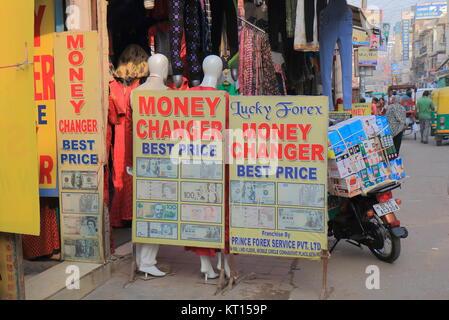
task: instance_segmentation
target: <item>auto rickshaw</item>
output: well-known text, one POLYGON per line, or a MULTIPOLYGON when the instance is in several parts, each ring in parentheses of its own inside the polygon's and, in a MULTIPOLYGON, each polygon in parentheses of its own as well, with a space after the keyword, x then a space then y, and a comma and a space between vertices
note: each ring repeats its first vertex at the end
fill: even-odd
MULTIPOLYGON (((433 113, 432 111, 431 128, 431 136, 435 136, 436 132, 437 124, 437 114, 436 109, 433 113)), ((433 103, 436 107, 437 109, 438 105, 439 101, 438 102, 439 94, 439 89, 436 89, 432 91, 432 99, 433 103)))
POLYGON ((449 139, 449 87, 439 89, 438 98, 438 103, 436 104, 437 108, 436 115, 436 121, 435 140, 437 146, 441 146, 443 141, 449 139))

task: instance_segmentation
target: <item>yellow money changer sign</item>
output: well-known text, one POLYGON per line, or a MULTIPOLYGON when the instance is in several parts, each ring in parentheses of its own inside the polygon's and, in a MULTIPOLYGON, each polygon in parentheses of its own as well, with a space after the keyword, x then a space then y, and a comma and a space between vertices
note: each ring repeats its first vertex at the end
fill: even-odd
POLYGON ((1 103, 0 122, 0 232, 38 235, 40 228, 38 192, 39 188, 37 142, 33 78, 33 63, 34 9, 34 1, 3 1, 0 13, 0 34, 3 42, 7 47, 0 51, 0 99, 1 103))

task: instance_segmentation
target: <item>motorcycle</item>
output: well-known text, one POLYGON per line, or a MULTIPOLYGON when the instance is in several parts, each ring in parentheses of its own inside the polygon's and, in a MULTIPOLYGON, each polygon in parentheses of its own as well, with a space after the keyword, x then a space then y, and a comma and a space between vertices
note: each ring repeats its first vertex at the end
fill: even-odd
POLYGON ((358 196, 351 199, 336 197, 332 200, 334 208, 337 208, 338 213, 328 221, 329 235, 334 237, 337 241, 330 250, 331 254, 341 240, 345 240, 349 243, 361 248, 363 245, 367 246, 374 255, 380 260, 388 263, 392 263, 397 260, 400 255, 401 249, 401 239, 408 238, 408 232, 406 228, 401 226, 401 222, 397 219, 396 214, 400 209, 401 200, 393 198, 392 191, 400 187, 401 183, 391 183, 375 189, 363 196, 358 196))

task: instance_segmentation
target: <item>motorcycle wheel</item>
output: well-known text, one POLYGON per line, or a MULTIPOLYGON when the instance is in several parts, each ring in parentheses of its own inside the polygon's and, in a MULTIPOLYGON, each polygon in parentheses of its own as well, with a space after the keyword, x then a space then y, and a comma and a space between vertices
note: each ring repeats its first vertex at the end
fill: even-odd
POLYGON ((381 221, 377 221, 380 225, 379 227, 383 229, 385 235, 384 240, 384 247, 381 249, 376 249, 369 246, 370 251, 380 260, 388 263, 392 263, 398 259, 400 255, 401 249, 401 245, 400 238, 395 237, 390 230, 386 229, 383 225, 379 223, 381 221))

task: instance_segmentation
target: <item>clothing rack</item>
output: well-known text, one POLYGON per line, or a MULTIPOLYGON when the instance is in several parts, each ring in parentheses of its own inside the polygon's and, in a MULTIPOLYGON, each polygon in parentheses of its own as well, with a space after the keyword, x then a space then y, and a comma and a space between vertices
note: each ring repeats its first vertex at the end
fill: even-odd
POLYGON ((239 16, 238 15, 238 19, 254 28, 258 31, 263 32, 261 33, 266 34, 266 32, 262 29, 253 24, 245 19, 239 16))

